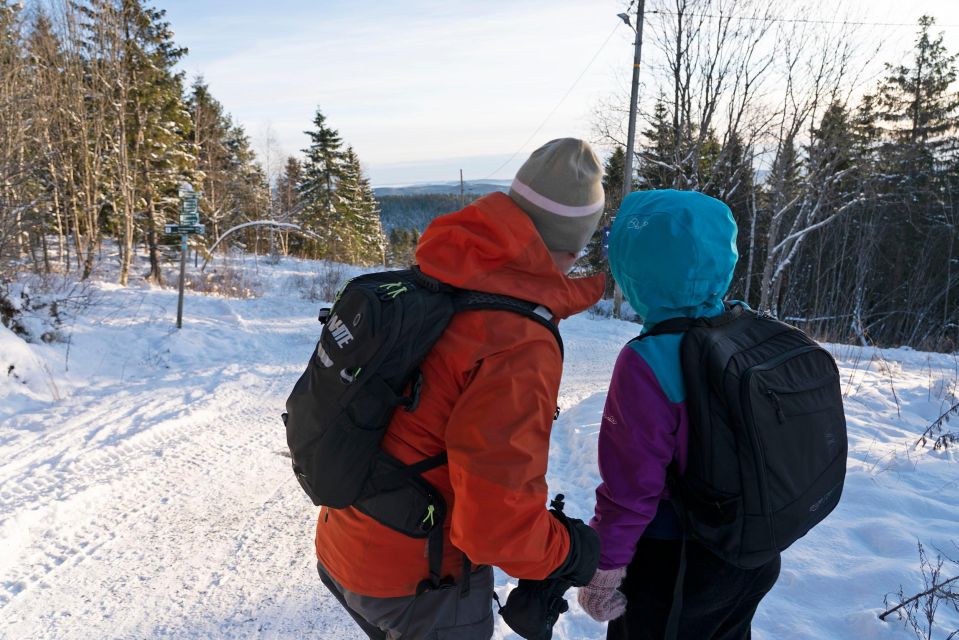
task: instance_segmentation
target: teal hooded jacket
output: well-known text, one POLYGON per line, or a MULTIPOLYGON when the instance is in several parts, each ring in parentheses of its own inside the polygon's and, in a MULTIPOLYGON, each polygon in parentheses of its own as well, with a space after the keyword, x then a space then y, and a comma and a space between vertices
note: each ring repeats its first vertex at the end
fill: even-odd
MULTIPOLYGON (((600 568, 609 569, 628 565, 640 537, 676 538, 680 533, 673 511, 667 506, 666 469, 673 460, 685 470, 688 422, 679 352, 681 334, 663 334, 628 343, 620 353, 614 369, 599 435, 599 465, 602 482, 596 491, 597 505, 591 524, 599 533, 602 544, 600 568)), ((613 276, 632 307, 644 319, 644 333, 657 323, 670 318, 713 316, 723 312, 723 303, 738 257, 736 246, 737 227, 729 208, 723 202, 696 192, 659 190, 630 193, 624 200, 611 230, 609 241, 609 260, 613 276)))

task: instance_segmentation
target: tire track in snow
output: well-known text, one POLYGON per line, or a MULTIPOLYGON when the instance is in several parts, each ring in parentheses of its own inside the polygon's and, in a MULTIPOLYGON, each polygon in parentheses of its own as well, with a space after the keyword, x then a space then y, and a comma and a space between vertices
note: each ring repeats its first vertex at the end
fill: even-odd
MULTIPOLYGON (((15 480, 17 489, 4 492, 3 513, 16 513, 25 504, 50 504, 34 510, 44 512, 31 520, 29 546, 18 555, 17 563, 5 571, 0 596, 0 610, 35 589, 45 591, 65 577, 78 572, 77 566, 122 539, 129 524, 144 517, 144 505, 152 509, 150 496, 166 496, 161 500, 172 501, 190 487, 182 486, 192 477, 199 484, 229 475, 232 469, 242 469, 244 459, 253 455, 282 460, 273 453, 282 441, 275 405, 263 406, 264 402, 276 399, 287 382, 276 375, 269 378, 247 374, 247 380, 221 387, 199 407, 167 414, 163 403, 148 402, 129 414, 147 421, 159 416, 161 421, 111 446, 86 451, 56 473, 38 477, 35 465, 27 464, 15 480), (88 514, 65 513, 62 505, 82 503, 89 498, 96 506, 88 514)), ((90 433, 82 427, 100 420, 117 420, 116 412, 87 407, 85 419, 73 431, 90 433)), ((175 528, 189 528, 189 522, 175 528)))

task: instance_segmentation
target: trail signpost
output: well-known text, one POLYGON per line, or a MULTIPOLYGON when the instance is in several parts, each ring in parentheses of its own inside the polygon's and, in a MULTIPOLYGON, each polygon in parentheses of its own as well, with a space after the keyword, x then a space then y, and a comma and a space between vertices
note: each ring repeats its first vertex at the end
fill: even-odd
POLYGON ((186 259, 188 248, 188 236, 192 234, 204 235, 205 231, 205 226, 199 223, 199 201, 200 195, 189 183, 183 183, 180 187, 178 193, 180 200, 180 209, 179 224, 165 224, 165 233, 169 235, 181 235, 181 257, 177 319, 177 329, 182 328, 182 321, 186 259))

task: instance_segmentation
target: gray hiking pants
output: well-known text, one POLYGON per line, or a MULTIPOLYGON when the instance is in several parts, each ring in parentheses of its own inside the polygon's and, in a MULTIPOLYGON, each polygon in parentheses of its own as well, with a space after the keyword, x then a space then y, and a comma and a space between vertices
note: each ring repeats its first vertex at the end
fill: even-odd
POLYGON ((492 598, 493 588, 493 570, 488 565, 471 573, 469 593, 464 596, 461 585, 457 584, 411 596, 379 598, 357 594, 345 589, 325 571, 321 564, 316 563, 320 579, 366 634, 374 640, 490 640, 493 630, 492 598))

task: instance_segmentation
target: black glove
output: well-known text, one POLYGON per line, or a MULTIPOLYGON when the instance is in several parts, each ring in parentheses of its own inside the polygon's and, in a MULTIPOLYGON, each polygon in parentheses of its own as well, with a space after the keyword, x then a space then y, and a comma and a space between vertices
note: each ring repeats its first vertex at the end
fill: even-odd
POLYGON ((520 636, 528 640, 550 640, 552 636, 552 629, 561 614, 567 611, 569 607, 563 595, 572 585, 568 580, 548 578, 544 580, 519 580, 518 586, 511 591, 504 606, 499 611, 507 625, 520 636))
POLYGON ((567 580, 574 586, 580 587, 589 584, 597 568, 600 555, 600 543, 598 535, 595 531, 581 520, 567 517, 563 511, 563 495, 559 494, 551 503, 551 513, 566 526, 569 533, 570 545, 567 557, 563 563, 546 578, 561 578, 567 580))
POLYGON ((511 629, 527 640, 551 640, 553 626, 560 615, 568 610, 568 605, 563 596, 571 586, 583 586, 589 583, 595 572, 599 559, 600 547, 598 535, 581 520, 568 518, 563 512, 564 496, 560 493, 551 503, 550 513, 565 525, 569 533, 570 547, 566 560, 544 580, 520 580, 518 585, 510 594, 505 605, 500 609, 500 613, 511 629))

